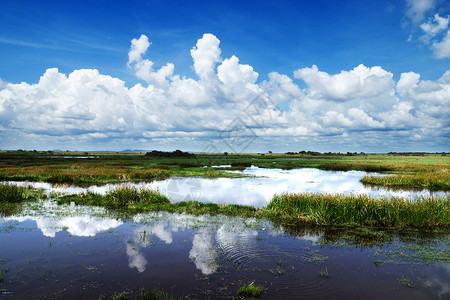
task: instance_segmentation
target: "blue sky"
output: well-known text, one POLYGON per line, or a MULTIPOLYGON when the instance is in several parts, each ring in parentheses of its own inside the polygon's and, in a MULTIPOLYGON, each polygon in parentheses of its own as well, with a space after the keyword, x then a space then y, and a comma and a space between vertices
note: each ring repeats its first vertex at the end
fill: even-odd
POLYGON ((450 80, 445 74, 450 69, 449 2, 436 0, 378 1, 243 1, 19 1, 1 1, 0 18, 0 105, 0 139, 3 149, 27 148, 97 150, 119 150, 128 148, 172 150, 176 148, 199 151, 213 143, 221 151, 231 145, 219 136, 236 120, 240 120, 251 130, 243 135, 258 138, 241 151, 292 151, 297 150, 382 152, 387 151, 449 151, 448 139, 450 80), (274 111, 280 110, 280 114, 259 127, 252 123, 247 114, 238 114, 260 93, 269 97, 274 111), (202 67, 196 67, 191 51, 194 47, 209 60, 216 77, 201 78, 202 67), (170 62, 173 66, 168 75, 158 81, 150 73, 144 74, 146 61, 151 62, 153 74, 170 62), (130 61, 131 42, 133 38, 143 46, 136 61, 130 61), (148 110, 148 114, 136 116, 116 114, 113 106, 126 107, 136 114, 148 110), (119 98, 110 101, 96 92, 99 86, 119 98), (224 72, 249 79, 238 86, 235 78, 224 79, 224 72), (223 65, 221 76, 218 68, 234 55, 238 60, 238 64, 223 65), (68 83, 87 91, 76 95, 69 90, 68 83), (53 84, 58 73, 65 76, 67 83, 53 84), (170 118, 171 106, 181 110, 175 119, 170 118), (97 105, 111 105, 111 112, 96 109, 97 105), (48 75, 49 85, 39 84, 44 73, 48 75), (198 90, 207 93, 198 97, 212 100, 195 100, 198 90), (208 49, 214 49, 220 57, 212 58, 208 49), (80 74, 88 69, 97 70, 97 74, 80 74), (18 85, 22 81, 26 84, 27 93, 18 85), (40 125, 22 124, 32 119, 40 125), (124 82, 119 89, 113 79, 124 82), (366 70, 352 71, 361 64, 366 70), (56 73, 48 73, 49 68, 58 68, 56 73), (188 115, 199 120, 194 125, 188 115), (177 92, 191 95, 188 100, 177 92), (145 88, 136 96, 138 86, 145 88), (197 44, 203 38, 204 46, 197 44), (216 114, 215 121, 208 118, 216 114))

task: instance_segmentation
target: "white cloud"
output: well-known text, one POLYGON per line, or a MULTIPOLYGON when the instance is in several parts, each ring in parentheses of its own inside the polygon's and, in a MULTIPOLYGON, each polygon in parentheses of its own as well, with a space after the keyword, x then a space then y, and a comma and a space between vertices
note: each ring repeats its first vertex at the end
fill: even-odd
POLYGON ((411 20, 413 24, 417 24, 422 21, 425 17, 426 13, 434 9, 436 4, 436 0, 407 0, 407 9, 406 13, 407 17, 411 20))
POLYGON ((137 77, 149 83, 152 83, 158 85, 163 85, 167 83, 166 79, 171 77, 174 71, 174 66, 172 63, 168 63, 155 72, 153 71, 153 67, 154 63, 147 59, 142 59, 143 55, 147 52, 148 48, 151 44, 149 41, 147 36, 141 35, 140 39, 133 39, 131 42, 131 46, 130 50, 128 54, 129 58, 128 62, 128 66, 133 67, 136 73, 135 73, 137 77))
POLYGON ((439 14, 435 14, 434 17, 429 19, 428 22, 421 24, 420 27, 424 33, 419 40, 423 43, 429 46, 433 53, 435 57, 441 59, 446 58, 450 58, 450 30, 449 26, 450 20, 450 16, 445 17, 441 17, 439 14))
POLYGON ((131 44, 131 48, 128 54, 129 59, 128 61, 128 65, 130 65, 137 62, 142 60, 142 56, 146 53, 148 49, 151 44, 148 39, 147 35, 142 34, 139 39, 132 39, 131 44))
POLYGON ((364 97, 373 97, 388 93, 393 93, 393 88, 395 84, 392 78, 393 74, 384 70, 379 66, 368 68, 361 64, 350 71, 342 71, 339 74, 331 75, 325 72, 319 71, 318 67, 314 65, 310 68, 305 68, 299 69, 294 72, 294 77, 305 81, 309 85, 308 93, 311 97, 339 101, 346 101, 357 98, 364 97))
POLYGON ((196 73, 200 79, 205 80, 212 80, 216 78, 215 68, 215 64, 222 61, 221 54, 221 50, 219 47, 220 41, 213 35, 209 33, 205 33, 202 38, 198 40, 196 45, 190 52, 192 57, 194 61, 194 68, 196 73))
POLYGON ((450 28, 448 31, 447 29, 447 33, 445 36, 440 42, 438 41, 434 41, 432 45, 432 48, 436 57, 439 58, 450 58, 450 28))
MULTIPOLYGON (((371 67, 360 65, 351 70, 344 70, 337 74, 332 74, 322 71, 316 66, 295 70, 294 77, 304 81, 302 89, 290 76, 274 72, 268 73, 268 79, 258 83, 259 74, 250 65, 242 64, 235 55, 222 60, 219 40, 213 34, 205 34, 191 51, 195 71, 199 79, 182 77, 174 73, 174 66, 170 63, 154 72, 152 61, 144 58, 151 43, 145 35, 132 40, 127 62, 137 76, 148 83, 127 88, 122 80, 101 74, 96 70, 80 69, 66 75, 61 73, 55 68, 47 70, 36 84, 6 84, 0 91, 0 135, 3 147, 22 148, 24 142, 39 146, 45 144, 52 147, 77 148, 87 145, 94 147, 147 148, 183 148, 189 150, 203 150, 210 141, 220 141, 219 134, 237 120, 249 128, 259 137, 254 143, 260 147, 271 147, 275 140, 280 147, 295 145, 300 138, 309 137, 311 142, 328 144, 331 135, 340 135, 349 132, 378 130, 401 131, 424 129, 429 130, 428 135, 442 136, 446 125, 445 116, 449 109, 450 70, 436 81, 420 81, 420 75, 412 72, 402 74, 397 84, 393 78, 393 74, 378 66, 371 67), (264 99, 270 97, 265 105, 250 102, 255 99, 264 99), (282 104, 284 112, 276 106, 282 104)), ((230 151, 225 144, 219 151, 230 151)))
POLYGON ((435 14, 433 19, 431 19, 426 23, 421 24, 420 27, 425 33, 427 37, 433 37, 437 35, 440 32, 444 30, 448 27, 450 17, 444 18, 439 16, 439 14, 435 14))

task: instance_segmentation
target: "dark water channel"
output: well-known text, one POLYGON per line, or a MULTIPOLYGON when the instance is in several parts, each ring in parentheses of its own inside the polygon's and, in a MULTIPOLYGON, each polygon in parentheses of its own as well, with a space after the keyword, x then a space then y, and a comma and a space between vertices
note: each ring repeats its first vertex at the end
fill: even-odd
POLYGON ((238 288, 244 283, 254 282, 266 289, 259 298, 269 299, 450 299, 449 235, 426 237, 386 235, 367 241, 351 232, 326 230, 319 228, 284 228, 269 221, 239 218, 179 215, 166 213, 139 214, 131 218, 111 217, 104 209, 59 205, 48 201, 30 205, 19 215, 0 218, 0 267, 2 274, 0 285, 1 295, 6 299, 39 299, 50 298, 73 299, 108 299, 116 292, 128 291, 131 295, 138 295, 140 288, 152 289, 156 287, 178 296, 184 295, 194 299, 215 299, 236 298, 238 288))

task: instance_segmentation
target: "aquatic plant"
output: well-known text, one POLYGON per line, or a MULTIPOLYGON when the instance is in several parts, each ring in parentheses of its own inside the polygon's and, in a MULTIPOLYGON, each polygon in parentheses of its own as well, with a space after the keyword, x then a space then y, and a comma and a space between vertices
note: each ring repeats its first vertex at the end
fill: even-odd
POLYGON ((0 184, 0 202, 11 203, 16 203, 25 200, 25 188, 14 185, 6 184, 0 184))
POLYGON ((240 299, 247 298, 255 298, 259 297, 262 291, 263 291, 263 287, 255 284, 255 281, 250 282, 252 283, 242 285, 239 289, 238 292, 238 296, 240 299))
POLYGON ((329 273, 327 267, 324 268, 326 269, 321 270, 319 273, 320 276, 323 277, 327 278, 329 277, 329 273))
POLYGON ((410 279, 403 276, 401 277, 403 278, 398 279, 398 282, 403 285, 410 288, 414 288, 415 286, 414 282, 410 279))
POLYGON ((156 190, 142 188, 138 188, 133 186, 124 185, 107 193, 104 199, 106 207, 117 208, 126 208, 134 206, 141 206, 153 204, 165 204, 170 203, 169 199, 161 194, 156 190))
POLYGON ((146 300, 180 300, 185 298, 183 297, 176 297, 169 294, 157 288, 153 288, 155 289, 144 291, 146 290, 142 291, 141 298, 141 299, 146 300))
POLYGON ((270 203, 266 208, 266 214, 271 217, 281 218, 287 220, 299 220, 319 225, 352 225, 350 224, 386 227, 392 226, 397 227, 404 227, 409 226, 422 228, 445 227, 450 227, 450 197, 446 196, 419 197, 413 200, 396 197, 389 197, 377 199, 364 195, 328 194, 322 194, 302 193, 300 194, 284 194, 274 196, 270 203))

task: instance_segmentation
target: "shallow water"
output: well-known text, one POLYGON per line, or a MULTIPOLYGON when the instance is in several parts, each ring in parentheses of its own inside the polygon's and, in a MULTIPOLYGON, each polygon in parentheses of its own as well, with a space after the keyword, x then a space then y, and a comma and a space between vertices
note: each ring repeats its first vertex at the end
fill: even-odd
MULTIPOLYGON (((161 181, 155 181, 147 183, 126 183, 130 185, 157 189, 168 197, 173 202, 196 200, 202 202, 210 202, 220 204, 234 204, 249 205, 259 208, 266 206, 275 194, 308 192, 313 193, 328 193, 365 194, 376 197, 391 196, 398 196, 410 198, 414 198, 421 195, 428 196, 432 194, 449 195, 449 192, 431 192, 427 190, 418 191, 402 190, 393 190, 377 187, 365 186, 359 180, 366 174, 385 176, 380 174, 360 171, 327 171, 310 168, 287 170, 251 167, 241 171, 231 171, 249 177, 235 178, 218 178, 214 179, 200 178, 173 178, 161 181)), ((101 186, 92 186, 87 188, 65 185, 54 185, 47 183, 37 183, 13 182, 22 186, 26 184, 36 187, 43 188, 50 192, 57 192, 66 194, 79 193, 89 191, 100 194, 104 194, 122 184, 108 184, 101 186)))
POLYGON ((235 298, 240 284, 254 281, 265 288, 261 299, 305 299, 329 298, 350 299, 444 299, 450 297, 450 266, 448 254, 450 243, 450 235, 417 239, 394 236, 388 236, 369 246, 362 242, 345 240, 345 231, 328 231, 317 227, 288 229, 263 220, 224 217, 194 216, 163 213, 139 214, 130 219, 111 216, 105 209, 70 205, 58 205, 50 200, 27 205, 20 215, 0 218, 0 266, 3 276, 0 286, 0 293, 6 298, 28 299, 33 298, 88 298, 97 299, 101 296, 108 298, 115 292, 127 291, 136 292, 142 288, 150 289, 157 287, 177 295, 189 295, 193 298, 235 298), (417 247, 431 247, 426 251, 447 252, 446 263, 414 256, 417 247), (412 280, 414 288, 404 286, 401 280, 412 280))

